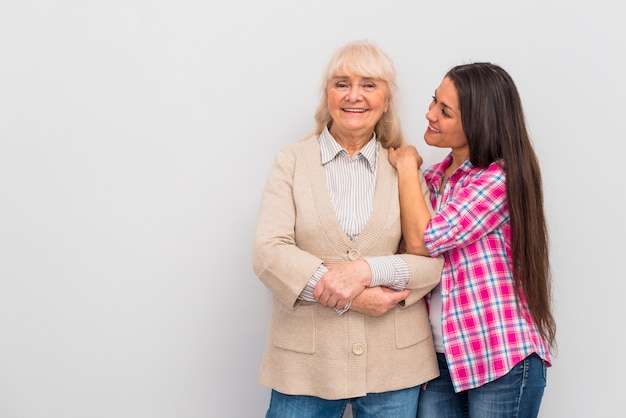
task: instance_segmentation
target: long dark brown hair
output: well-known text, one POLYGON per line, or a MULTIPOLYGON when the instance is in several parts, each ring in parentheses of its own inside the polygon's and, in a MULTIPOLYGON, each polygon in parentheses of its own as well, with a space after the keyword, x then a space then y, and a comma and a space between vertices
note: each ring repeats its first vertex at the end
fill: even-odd
POLYGON ((506 192, 511 224, 512 268, 517 291, 523 291, 532 317, 550 347, 555 348, 556 323, 551 311, 551 274, 549 258, 549 240, 544 211, 542 181, 538 160, 528 133, 519 93, 510 75, 500 66, 485 62, 455 66, 446 75, 454 84, 457 89, 463 128, 469 145, 470 161, 476 167, 487 167, 492 163, 502 160, 506 179, 506 192))

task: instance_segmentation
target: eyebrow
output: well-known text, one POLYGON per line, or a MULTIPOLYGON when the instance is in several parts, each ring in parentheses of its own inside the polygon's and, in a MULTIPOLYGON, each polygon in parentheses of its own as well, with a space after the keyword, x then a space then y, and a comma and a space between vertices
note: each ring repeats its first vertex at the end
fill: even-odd
MULTIPOLYGON (((332 77, 331 76, 331 80, 342 79, 347 79, 351 77, 351 75, 341 74, 337 74, 332 77)), ((381 79, 376 77, 364 76, 358 75, 365 81, 385 81, 381 79)))
POLYGON ((435 98, 440 105, 445 109, 449 109, 454 112, 454 110, 448 105, 443 102, 442 102, 437 99, 437 89, 436 89, 434 94, 435 98))

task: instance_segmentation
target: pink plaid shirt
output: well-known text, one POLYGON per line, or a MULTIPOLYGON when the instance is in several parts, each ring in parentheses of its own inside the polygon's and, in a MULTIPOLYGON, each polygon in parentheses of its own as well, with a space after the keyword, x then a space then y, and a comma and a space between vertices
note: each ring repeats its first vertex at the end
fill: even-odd
MULTIPOLYGON (((457 392, 477 387, 505 375, 517 363, 533 353, 537 353, 549 366, 551 361, 547 345, 531 318, 524 295, 519 299, 516 295, 511 266, 510 220, 506 199, 505 176, 503 169, 495 162, 487 168, 475 168, 468 159, 447 181, 444 188, 440 210, 431 220, 424 234, 425 244, 432 257, 444 253, 445 263, 441 278, 442 324, 443 344, 454 388, 457 392)), ((434 208, 445 169, 451 162, 451 154, 442 161, 425 171, 425 178, 431 190, 432 203, 434 208)))

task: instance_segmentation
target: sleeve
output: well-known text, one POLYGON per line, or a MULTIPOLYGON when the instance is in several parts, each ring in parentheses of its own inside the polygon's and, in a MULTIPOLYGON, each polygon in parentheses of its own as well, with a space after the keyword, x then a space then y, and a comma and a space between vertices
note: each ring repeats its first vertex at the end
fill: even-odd
POLYGON ((443 256, 433 257, 408 254, 400 254, 399 256, 406 262, 409 268, 410 276, 406 287, 412 291, 404 302, 405 307, 419 301, 440 283, 441 272, 443 267, 444 260, 443 256))
POLYGON ((506 203, 506 189, 504 172, 496 162, 478 175, 469 178, 466 184, 461 185, 458 191, 440 210, 431 220, 424 234, 425 246, 431 255, 436 256, 452 249, 464 247, 478 240, 510 220, 506 203))
POLYGON ((390 256, 366 257, 365 260, 369 265, 372 272, 372 277, 370 287, 380 286, 384 286, 394 290, 402 290, 406 288, 410 275, 407 263, 400 257, 393 255, 395 256, 390 256))
POLYGON ((271 168, 262 196, 253 243, 252 254, 252 266, 255 273, 268 289, 284 304, 289 307, 295 307, 301 293, 309 281, 323 262, 320 258, 298 248, 295 242, 295 225, 296 215, 294 197, 292 190, 297 158, 295 149, 287 147, 278 152, 271 168))

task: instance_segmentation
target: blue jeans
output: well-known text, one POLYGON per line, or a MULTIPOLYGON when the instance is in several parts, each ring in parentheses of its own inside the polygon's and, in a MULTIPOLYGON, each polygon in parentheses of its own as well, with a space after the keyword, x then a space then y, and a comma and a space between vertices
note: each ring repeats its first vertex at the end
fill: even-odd
POLYGON ((415 418, 417 410, 418 400, 420 394, 418 386, 407 389, 378 393, 369 393, 365 396, 355 398, 335 400, 328 400, 312 396, 296 395, 288 395, 272 390, 269 408, 265 418, 341 418, 347 405, 351 404, 353 418, 415 418))
POLYGON ((493 381, 476 388, 456 393, 454 391, 444 354, 437 353, 440 376, 426 384, 421 391, 417 417, 422 418, 459 418, 463 417, 480 418, 533 418, 537 417, 546 384, 547 367, 540 357, 534 354, 521 361, 507 374, 493 381))

